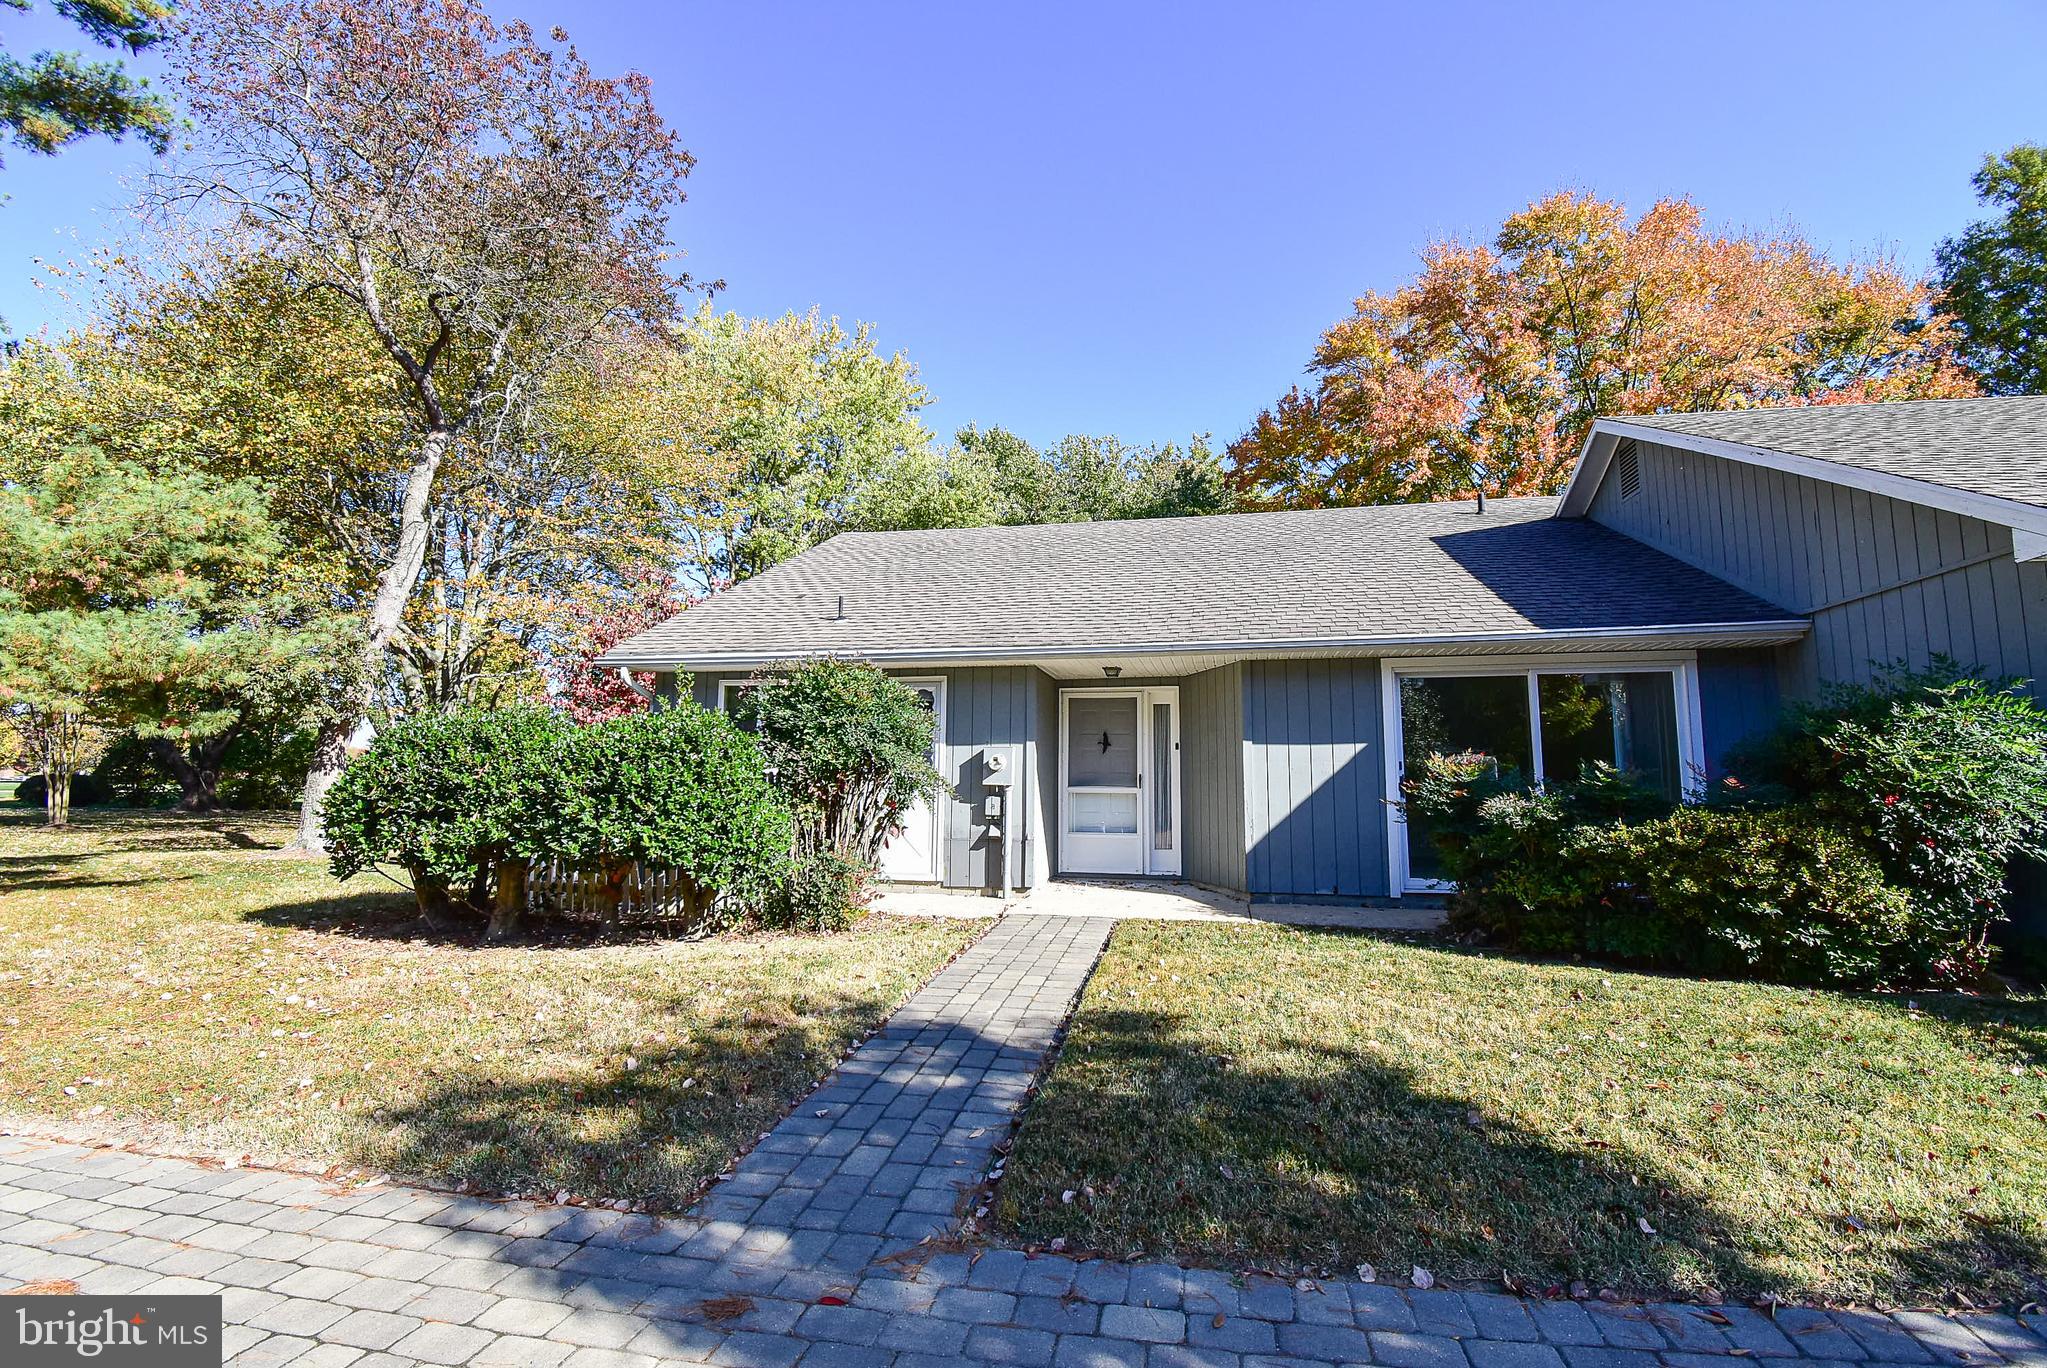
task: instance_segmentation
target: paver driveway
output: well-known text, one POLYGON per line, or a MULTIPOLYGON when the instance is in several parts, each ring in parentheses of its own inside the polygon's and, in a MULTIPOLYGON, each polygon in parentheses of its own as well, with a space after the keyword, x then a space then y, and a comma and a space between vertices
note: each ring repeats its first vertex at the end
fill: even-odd
POLYGON ((1108 921, 1010 914, 935 978, 742 1161, 731 1178, 686 1217, 669 1220, 388 1187, 342 1189, 302 1175, 237 1170, 17 1137, 0 1138, 0 1287, 68 1283, 85 1292, 222 1292, 232 1363, 374 1368, 420 1363, 516 1368, 652 1368, 658 1362, 916 1368, 952 1363, 1254 1367, 1365 1362, 1413 1368, 1725 1368, 1733 1355, 1799 1368, 1839 1362, 2047 1365, 2047 1341, 2016 1319, 1780 1310, 1774 1320, 1744 1308, 1608 1306, 1354 1284, 1305 1285, 1155 1264, 1130 1265, 992 1250, 973 1255, 918 1241, 954 1229, 959 1197, 979 1179, 1108 935, 1108 921))

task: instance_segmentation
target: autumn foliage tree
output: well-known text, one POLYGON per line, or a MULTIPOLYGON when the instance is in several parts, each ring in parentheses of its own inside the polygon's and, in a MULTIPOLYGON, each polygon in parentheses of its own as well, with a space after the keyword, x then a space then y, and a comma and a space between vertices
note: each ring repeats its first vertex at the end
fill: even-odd
POLYGON ((649 698, 639 690, 651 687, 652 675, 640 675, 631 685, 615 671, 598 668, 593 662, 612 646, 683 611, 694 600, 680 588, 672 574, 655 566, 641 566, 628 573, 603 605, 583 615, 565 647, 557 673, 557 704, 576 724, 588 724, 649 710, 649 698))
MULTIPOLYGON (((489 416, 544 381, 601 333, 623 325, 658 326, 672 316, 681 279, 668 271, 668 220, 692 161, 655 110, 648 81, 638 75, 597 77, 557 28, 544 43, 524 23, 496 23, 472 0, 197 0, 181 8, 178 59, 185 97, 201 132, 195 155, 160 187, 163 206, 217 205, 300 273, 305 288, 336 297, 368 328, 409 415, 410 448, 391 485, 392 543, 364 608, 365 677, 375 679, 393 647, 429 552, 437 483, 452 449, 489 416)), ((339 771, 352 718, 326 729, 306 788, 299 840, 318 848, 320 799, 339 771)))
POLYGON ((1391 294, 1369 293, 1324 334, 1309 366, 1312 383, 1291 389, 1228 449, 1232 474, 1248 499, 1267 506, 1313 507, 1438 499, 1477 489, 1496 494, 1543 494, 1559 488, 1591 423, 1601 416, 1741 407, 1961 396, 1975 393, 1975 382, 1957 363, 1951 322, 1932 310, 1928 287, 1881 261, 1837 264, 1795 234, 1719 233, 1706 228, 1691 202, 1664 199, 1632 221, 1621 204, 1563 191, 1508 218, 1488 245, 1444 241, 1427 248, 1419 277, 1391 294))

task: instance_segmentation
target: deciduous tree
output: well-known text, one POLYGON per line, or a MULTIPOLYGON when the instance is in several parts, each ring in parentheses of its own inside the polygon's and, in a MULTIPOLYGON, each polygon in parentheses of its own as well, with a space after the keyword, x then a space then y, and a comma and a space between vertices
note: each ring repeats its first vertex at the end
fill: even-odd
POLYGON ((1662 200, 1631 221, 1622 205, 1585 194, 1559 192, 1508 218, 1491 244, 1437 243, 1424 252, 1422 274, 1391 294, 1370 293, 1324 334, 1309 367, 1311 383, 1291 390, 1228 449, 1233 475, 1249 498, 1266 506, 1325 506, 1443 498, 1474 489, 1507 494, 1548 493, 1559 487, 1591 422, 1604 415, 1967 395, 1976 387, 1957 361, 1951 320, 1933 311, 1928 289, 1883 261, 1836 264, 1796 235, 1709 231, 1686 200, 1662 200))
MULTIPOLYGON (((193 0, 178 34, 181 82, 203 135, 196 157, 160 187, 160 204, 222 207, 303 273, 306 286, 344 300, 374 335, 413 425, 413 443, 394 493, 392 548, 366 601, 364 674, 373 676, 398 637, 432 544, 436 487, 450 452, 481 420, 549 376, 607 328, 660 325, 672 315, 679 279, 668 271, 668 220, 692 161, 657 113, 644 77, 599 78, 557 28, 544 43, 523 23, 496 24, 472 0, 193 0)), ((319 847, 319 800, 338 772, 351 721, 327 729, 305 792, 299 840, 319 847)))
POLYGON ((2000 394, 2047 393, 2047 146, 2027 144, 1986 160, 1973 179, 1980 203, 2002 212, 1971 225, 1959 237, 1943 242, 1936 253, 1943 308, 1953 314, 1964 358, 1989 392, 2000 394))

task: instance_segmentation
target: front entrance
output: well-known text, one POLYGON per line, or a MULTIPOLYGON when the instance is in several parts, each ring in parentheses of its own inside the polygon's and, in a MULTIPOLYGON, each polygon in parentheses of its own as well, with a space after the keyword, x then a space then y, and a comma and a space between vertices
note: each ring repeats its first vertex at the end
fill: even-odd
POLYGON ((1059 867, 1065 873, 1179 875, 1183 870, 1180 800, 1178 689, 1168 687, 1135 689, 1074 689, 1061 692, 1059 867))
MULTIPOLYGON (((888 880, 900 882, 937 882, 941 879, 939 811, 928 798, 921 798, 903 814, 902 828, 887 839, 880 855, 880 873, 888 880)), ((945 734, 945 679, 937 678, 900 680, 935 717, 932 766, 943 772, 942 758, 945 734)))

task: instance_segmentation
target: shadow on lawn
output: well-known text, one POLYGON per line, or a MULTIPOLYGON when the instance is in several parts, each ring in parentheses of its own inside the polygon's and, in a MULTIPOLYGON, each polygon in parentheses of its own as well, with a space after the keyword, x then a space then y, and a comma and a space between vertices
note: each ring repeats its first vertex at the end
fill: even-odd
POLYGON ((557 1075, 518 1081, 482 1074, 454 1078, 377 1114, 388 1128, 364 1162, 440 1184, 467 1182, 486 1192, 566 1192, 594 1199, 628 1198, 660 1213, 686 1210, 707 1180, 729 1167, 735 1153, 772 1127, 839 1064, 838 1049, 855 1043, 894 1008, 896 1001, 870 992, 780 1018, 742 1007, 720 1021, 691 1020, 687 1042, 648 1049, 629 1070, 620 1059, 572 1078, 557 1075))
POLYGON ((684 939, 673 925, 657 922, 619 925, 527 915, 518 935, 497 941, 486 940, 487 917, 480 915, 441 915, 430 917, 421 914, 409 887, 364 875, 363 892, 338 892, 331 898, 271 904, 244 912, 245 918, 280 928, 346 936, 360 940, 416 942, 446 947, 489 949, 517 948, 540 949, 644 944, 684 939))
MULTIPOLYGON (((1618 1151, 1599 1141, 1540 1136, 1476 1111, 1463 1099, 1424 1092, 1397 1059, 1311 1040, 1291 1040, 1269 1053, 1294 1061, 1294 1071, 1263 1070, 1192 1044, 1172 1014, 1128 1010, 1092 1015, 1066 1046, 1057 1070, 1024 1122, 1002 1196, 1001 1218, 1019 1237, 1035 1240, 1056 1236, 1110 1253, 1169 1252, 1235 1265, 1274 1258, 1345 1271, 1371 1261, 1403 1282, 1410 1262, 1443 1277, 1499 1282, 1504 1273, 1546 1289, 1574 1280, 1641 1294, 1783 1290, 1783 1279, 1754 1263, 1750 1252, 1774 1245, 1765 1217, 1749 1228, 1734 1201, 1712 1202, 1674 1178, 1653 1154, 1618 1151)), ((2013 1286, 2047 1267, 2047 1236, 2005 1225, 1911 1251, 1910 1271, 1925 1287, 2013 1286)))
POLYGON ((0 858, 0 892, 23 892, 60 889, 69 891, 126 888, 182 882, 192 876, 151 871, 128 874, 113 872, 92 867, 99 856, 95 854, 43 854, 0 858))

